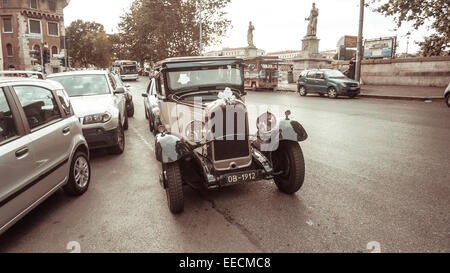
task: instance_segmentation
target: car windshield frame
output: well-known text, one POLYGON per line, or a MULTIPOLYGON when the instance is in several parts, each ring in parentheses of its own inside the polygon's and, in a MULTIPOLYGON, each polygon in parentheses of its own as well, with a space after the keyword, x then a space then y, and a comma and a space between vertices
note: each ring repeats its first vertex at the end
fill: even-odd
MULTIPOLYGON (((96 96, 101 95, 109 95, 113 92, 111 92, 111 88, 108 82, 107 76, 103 74, 83 74, 81 75, 64 75, 52 77, 48 77, 48 79, 53 80, 61 84, 64 88, 69 96, 70 97, 96 96), (83 77, 93 77, 97 78, 102 76, 104 80, 104 84, 106 85, 106 90, 103 92, 94 92, 78 93, 74 92, 74 90, 72 86, 67 86, 67 83, 63 83, 62 79, 66 79, 71 78, 72 80, 76 78, 80 78, 83 77)), ((98 84, 98 79, 94 82, 98 84)), ((92 83, 94 81, 90 81, 92 85, 92 83)), ((79 79, 77 82, 80 83, 79 79)), ((78 89, 82 89, 80 88, 75 88, 78 89)))
POLYGON ((330 70, 328 71, 324 71, 324 75, 325 74, 327 78, 339 79, 343 78, 341 79, 347 79, 347 75, 346 77, 341 71, 337 70, 330 70), (335 75, 331 74, 330 76, 330 73, 336 73, 335 75))
POLYGON ((229 65, 208 66, 202 67, 196 67, 172 69, 168 69, 164 72, 167 85, 167 89, 170 94, 176 94, 188 90, 197 90, 202 87, 214 86, 219 87, 241 88, 244 84, 244 72, 241 66, 235 64, 229 65), (231 73, 238 72, 233 75, 230 74, 229 77, 233 77, 233 80, 220 82, 218 79, 219 76, 210 82, 206 82, 201 79, 209 79, 208 74, 213 75, 217 73, 210 73, 214 70, 218 71, 216 72, 227 73, 229 69, 231 73), (191 82, 193 77, 197 77, 195 84, 187 84, 191 82), (172 80, 174 75, 177 75, 174 83, 172 80), (184 80, 186 83, 182 84, 184 80))

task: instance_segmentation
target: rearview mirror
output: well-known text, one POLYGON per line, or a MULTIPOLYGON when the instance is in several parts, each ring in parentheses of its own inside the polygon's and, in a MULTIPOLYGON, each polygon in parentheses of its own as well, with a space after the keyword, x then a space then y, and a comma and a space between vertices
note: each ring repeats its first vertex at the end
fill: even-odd
POLYGON ((114 94, 124 94, 125 92, 125 88, 122 86, 120 86, 116 88, 114 92, 114 94))
POLYGON ((147 98, 148 96, 148 94, 147 93, 143 93, 141 94, 143 98, 144 97, 147 98))

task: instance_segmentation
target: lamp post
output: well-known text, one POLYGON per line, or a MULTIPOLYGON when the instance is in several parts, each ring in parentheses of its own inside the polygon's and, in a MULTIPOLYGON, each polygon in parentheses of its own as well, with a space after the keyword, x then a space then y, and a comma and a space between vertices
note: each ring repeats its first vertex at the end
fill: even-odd
POLYGON ((357 54, 356 65, 355 78, 356 81, 360 82, 361 74, 361 63, 363 55, 362 41, 363 37, 363 31, 364 11, 365 0, 360 0, 360 10, 359 27, 357 45, 357 54))

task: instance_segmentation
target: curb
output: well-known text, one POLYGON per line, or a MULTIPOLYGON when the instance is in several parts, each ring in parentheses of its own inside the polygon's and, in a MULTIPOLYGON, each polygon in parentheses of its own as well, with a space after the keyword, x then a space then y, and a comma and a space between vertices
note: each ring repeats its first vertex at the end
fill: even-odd
MULTIPOLYGON (((435 97, 437 96, 429 97, 408 96, 397 96, 389 95, 371 94, 367 94, 361 93, 357 96, 360 97, 368 98, 381 99, 400 100, 421 101, 429 100, 436 101, 444 101, 444 97, 435 97)), ((291 92, 296 92, 298 91, 283 89, 279 89, 276 91, 291 92)))

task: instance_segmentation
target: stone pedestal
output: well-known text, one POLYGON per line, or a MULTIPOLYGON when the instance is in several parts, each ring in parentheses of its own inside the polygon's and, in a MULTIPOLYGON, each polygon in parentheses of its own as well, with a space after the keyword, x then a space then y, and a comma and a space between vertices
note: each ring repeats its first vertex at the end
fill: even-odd
POLYGON ((318 57, 320 56, 319 51, 319 41, 320 41, 317 37, 313 36, 307 36, 302 39, 302 57, 308 58, 309 57, 318 57))
POLYGON ((245 50, 245 57, 256 57, 258 56, 257 52, 257 48, 255 47, 247 47, 245 50))
POLYGON ((318 68, 316 69, 325 68, 331 68, 332 60, 326 58, 320 55, 319 50, 319 41, 320 41, 317 37, 313 36, 306 36, 302 41, 302 51, 299 58, 292 59, 294 64, 293 67, 294 79, 298 79, 299 76, 303 70, 318 68))

